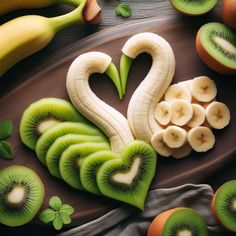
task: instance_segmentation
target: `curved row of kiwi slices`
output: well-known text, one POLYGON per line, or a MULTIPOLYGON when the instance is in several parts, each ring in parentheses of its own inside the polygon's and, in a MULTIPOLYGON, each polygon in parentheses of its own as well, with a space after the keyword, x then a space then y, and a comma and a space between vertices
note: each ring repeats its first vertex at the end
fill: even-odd
POLYGON ((50 127, 61 122, 67 121, 76 122, 88 122, 73 106, 71 103, 65 100, 56 98, 45 98, 37 101, 29 105, 23 113, 20 124, 20 136, 23 143, 30 148, 34 150, 37 141, 40 136, 50 127))
POLYGON ((96 143, 89 142, 85 143, 71 145, 65 150, 61 156, 59 163, 59 169, 62 179, 71 186, 76 189, 81 190, 87 190, 91 192, 89 187, 92 185, 96 185, 96 168, 91 170, 89 163, 88 165, 89 160, 92 160, 91 165, 99 165, 98 161, 95 156, 94 160, 93 156, 100 152, 104 151, 104 155, 106 156, 106 151, 110 150, 110 146, 105 143, 96 143), (82 175, 81 171, 83 170, 82 167, 89 168, 84 171, 86 178, 82 175), (83 184, 81 183, 83 179, 83 184))
MULTIPOLYGON (((51 174, 52 175, 56 177, 61 178, 61 175, 59 169, 59 164, 60 158, 61 158, 64 151, 71 145, 76 144, 80 144, 85 143, 87 150, 87 155, 91 154, 93 151, 93 144, 99 143, 103 144, 102 146, 105 150, 109 150, 110 149, 110 145, 109 144, 104 142, 104 139, 100 136, 81 135, 77 134, 67 134, 56 139, 55 141, 50 147, 47 152, 46 157, 46 165, 48 169, 51 174)), ((81 156, 79 152, 77 156, 81 156)))
POLYGON ((37 174, 32 170, 26 167, 20 166, 12 166, 4 169, 0 171, 0 223, 13 227, 22 225, 27 223, 32 220, 39 210, 42 204, 44 197, 45 190, 42 182, 37 174))
POLYGON ((71 134, 88 135, 92 137, 95 136, 100 140, 102 139, 104 142, 108 142, 108 141, 105 135, 97 128, 87 124, 81 123, 68 122, 65 122, 55 125, 43 133, 37 141, 35 150, 38 157, 42 164, 46 165, 46 156, 48 151, 51 146, 56 140, 58 138, 67 134, 71 134))

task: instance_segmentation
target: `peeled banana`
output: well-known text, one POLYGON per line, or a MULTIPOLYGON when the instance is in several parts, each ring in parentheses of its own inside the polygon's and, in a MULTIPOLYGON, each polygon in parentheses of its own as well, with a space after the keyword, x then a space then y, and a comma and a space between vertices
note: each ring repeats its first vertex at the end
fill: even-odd
POLYGON ((53 38, 57 32, 70 25, 75 24, 80 24, 84 23, 83 11, 86 7, 87 0, 81 0, 80 5, 76 9, 71 12, 64 15, 59 16, 51 18, 35 15, 30 15, 19 17, 8 22, 0 26, 0 77, 10 68, 18 62, 24 58, 38 51, 46 46, 53 38))

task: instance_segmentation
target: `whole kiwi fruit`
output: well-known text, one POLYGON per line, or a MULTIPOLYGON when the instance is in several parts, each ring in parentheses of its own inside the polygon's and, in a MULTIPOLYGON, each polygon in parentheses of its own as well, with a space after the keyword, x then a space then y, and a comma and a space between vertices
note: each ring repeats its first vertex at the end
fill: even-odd
POLYGON ((23 225, 27 223, 33 219, 39 210, 42 204, 44 197, 45 192, 43 184, 41 180, 37 174, 32 170, 26 167, 20 166, 12 166, 4 169, 0 171, 0 223, 10 226, 14 227, 23 225))
POLYGON ((234 0, 223 0, 222 3, 222 17, 225 24, 235 29, 236 29, 236 1, 234 0))

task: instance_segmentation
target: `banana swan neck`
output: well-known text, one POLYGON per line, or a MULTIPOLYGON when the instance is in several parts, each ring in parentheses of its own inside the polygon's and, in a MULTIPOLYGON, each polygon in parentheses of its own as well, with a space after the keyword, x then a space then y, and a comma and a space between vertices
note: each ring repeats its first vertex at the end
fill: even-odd
POLYGON ((111 147, 114 152, 121 152, 127 143, 134 140, 132 133, 129 127, 127 119, 123 115, 100 99, 94 94, 89 85, 89 78, 91 74, 96 73, 102 73, 107 72, 112 78, 117 88, 121 93, 121 87, 119 87, 119 77, 118 72, 115 68, 114 64, 111 63, 111 58, 107 55, 103 53, 97 52, 90 52, 81 55, 74 60, 69 69, 67 76, 67 90, 70 98, 75 107, 85 116, 91 121, 96 124, 99 128, 103 130, 105 134, 109 137, 111 143, 111 147))
POLYGON ((121 77, 123 92, 126 86, 127 78, 131 64, 132 59, 134 59, 141 53, 145 52, 151 55, 153 62, 150 70, 144 79, 138 87, 132 96, 128 108, 128 122, 136 138, 149 142, 150 142, 152 135, 161 128, 154 119, 154 110, 156 105, 159 101, 170 84, 173 78, 175 70, 175 60, 173 52, 169 44, 161 37, 152 33, 141 33, 132 37, 127 41, 122 50, 123 54, 123 58, 121 58, 121 64, 126 65, 123 73, 121 67, 121 77), (146 117, 147 121, 143 122, 144 117, 146 117))

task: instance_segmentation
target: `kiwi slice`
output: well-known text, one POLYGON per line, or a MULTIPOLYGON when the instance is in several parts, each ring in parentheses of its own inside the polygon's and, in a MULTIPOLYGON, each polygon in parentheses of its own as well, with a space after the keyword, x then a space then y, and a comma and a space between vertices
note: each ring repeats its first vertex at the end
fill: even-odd
POLYGON ((44 197, 44 188, 43 184, 37 174, 32 170, 28 168, 21 166, 12 166, 4 169, 0 171, 0 223, 10 226, 19 226, 27 223, 32 220, 39 210, 42 204, 44 197))
POLYGON ((68 121, 75 122, 86 122, 86 120, 72 105, 72 104, 65 100, 56 98, 44 98, 33 103, 28 107, 27 107, 22 116, 20 124, 20 136, 23 143, 30 148, 34 150, 37 141, 41 134, 50 127, 60 122, 68 121))
POLYGON ((212 203, 212 209, 213 213, 216 217, 221 223, 224 227, 231 231, 236 232, 236 180, 231 180, 222 185, 215 194, 212 203))
POLYGON ((149 227, 148 232, 148 236, 158 235, 167 236, 207 236, 208 232, 206 223, 204 219, 199 213, 192 209, 188 208, 180 207, 182 208, 176 208, 168 210, 163 212, 154 219, 149 227))
POLYGON ((86 190, 92 193, 96 194, 101 195, 101 193, 98 187, 96 179, 96 176, 99 169, 106 161, 111 160, 118 158, 119 158, 119 155, 113 152, 109 151, 100 151, 87 156, 83 161, 81 165, 80 172, 80 177, 82 185, 86 190))
MULTIPOLYGON (((84 187, 82 186, 81 179, 80 175, 81 165, 88 158, 90 154, 94 153, 94 154, 100 151, 105 150, 110 150, 110 146, 106 143, 98 143, 86 142, 88 143, 75 144, 68 147, 63 153, 60 159, 59 166, 61 176, 63 180, 75 189, 84 190, 84 187)), ((96 176, 92 175, 90 176, 89 177, 89 183, 93 181, 95 178, 95 183, 96 181, 96 176)), ((94 164, 98 162, 95 160, 95 162, 94 164)))
POLYGON ((121 158, 116 159, 107 161, 100 167, 97 173, 97 181, 99 189, 102 193, 107 196, 117 200, 122 201, 135 206, 143 210, 145 198, 150 185, 155 173, 156 168, 156 164, 157 158, 156 153, 150 145, 142 141, 135 140, 126 146, 121 154, 121 158))
POLYGON ((36 144, 36 148, 35 148, 37 156, 42 163, 42 164, 46 165, 46 160, 45 160, 47 152, 50 147, 54 142, 56 139, 67 134, 76 134, 83 135, 96 136, 100 136, 103 140, 104 138, 104 142, 108 142, 108 141, 104 134, 97 128, 93 126, 87 124, 79 123, 68 122, 64 122, 56 125, 52 127, 43 133, 38 140, 36 144))
POLYGON ((215 71, 220 73, 227 74, 231 74, 236 73, 236 33, 233 29, 221 23, 212 22, 214 23, 208 23, 202 26, 197 33, 196 44, 197 51, 200 57, 206 65, 215 71))
POLYGON ((196 15, 200 15, 204 14, 208 12, 216 5, 217 1, 218 0, 171 0, 171 2, 175 9, 180 12, 187 15, 192 15, 192 16, 196 15))
MULTIPOLYGON (((88 142, 101 142, 109 148, 109 144, 108 143, 104 143, 104 141, 103 137, 99 136, 83 135, 71 134, 67 134, 56 139, 55 141, 50 147, 47 152, 46 157, 46 164, 51 174, 56 177, 61 178, 60 172, 59 169, 59 162, 63 152, 72 144, 76 144, 88 142)), ((89 149, 89 146, 86 147, 89 149)))

